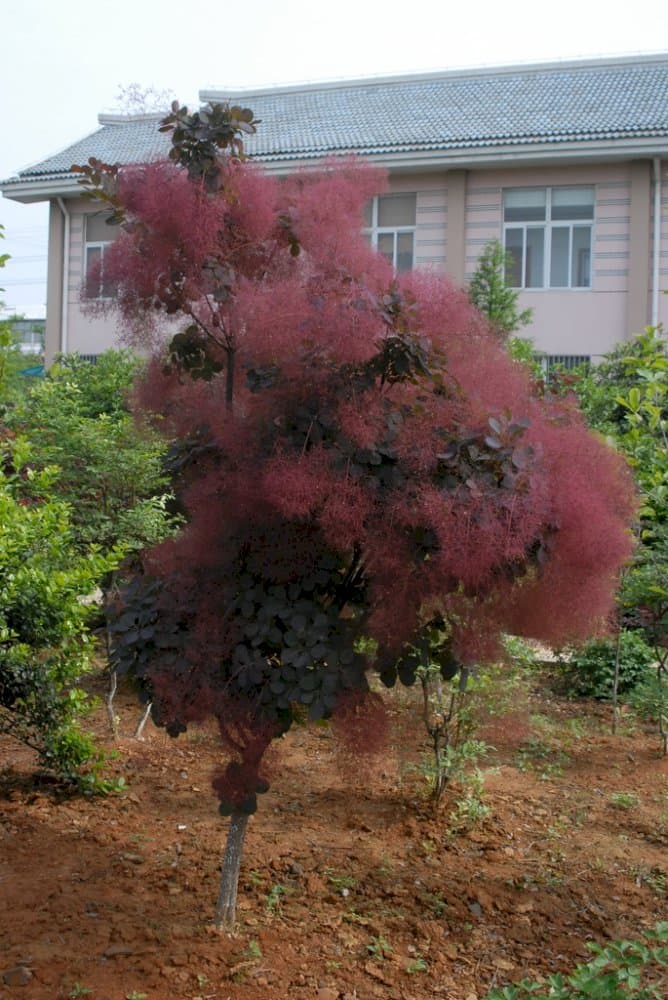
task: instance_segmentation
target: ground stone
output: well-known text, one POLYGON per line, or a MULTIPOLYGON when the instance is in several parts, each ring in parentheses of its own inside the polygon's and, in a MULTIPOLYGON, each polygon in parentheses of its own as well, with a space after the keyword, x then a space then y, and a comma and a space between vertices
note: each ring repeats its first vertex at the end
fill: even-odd
POLYGON ((32 980, 33 976, 32 971, 25 966, 17 966, 4 972, 2 977, 5 985, 12 986, 25 986, 32 980))

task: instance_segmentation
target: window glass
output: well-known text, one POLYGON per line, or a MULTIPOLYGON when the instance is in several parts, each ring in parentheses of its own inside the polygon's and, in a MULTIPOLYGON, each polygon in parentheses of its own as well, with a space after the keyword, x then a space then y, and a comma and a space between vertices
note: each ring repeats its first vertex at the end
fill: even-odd
POLYGON ((85 293, 86 297, 91 299, 98 298, 100 294, 101 264, 102 256, 102 248, 99 246, 91 246, 86 248, 85 267, 86 265, 85 284, 85 293))
POLYGON ((411 232, 397 233, 397 244, 396 267, 397 271, 404 272, 411 270, 414 258, 414 234, 411 232))
POLYGON ((569 281, 569 257, 570 227, 553 227, 551 233, 550 287, 568 287, 569 281))
POLYGON ((365 204, 364 208, 363 215, 364 226, 368 228, 372 227, 373 221, 373 201, 370 201, 365 204))
POLYGON ((505 245, 507 253, 507 258, 505 279, 507 284, 511 287, 517 288, 522 286, 523 229, 506 229, 506 235, 505 245))
POLYGON ((556 188, 552 189, 551 210, 551 216, 553 220, 567 220, 594 219, 594 190, 591 186, 582 188, 556 188))
POLYGON ((504 192, 504 221, 542 221, 546 219, 546 189, 532 188, 512 189, 504 192))
POLYGON ((98 242, 111 242, 115 240, 119 233, 121 227, 114 225, 108 225, 105 220, 108 216, 104 213, 94 213, 86 216, 85 233, 86 241, 91 243, 98 242))
POLYGON ((402 194, 379 197, 378 202, 378 227, 414 226, 416 222, 416 194, 402 194))
POLYGON ((590 287, 591 281, 591 226, 573 226, 572 268, 571 284, 575 287, 590 287))
POLYGON ((543 287, 544 283, 544 238, 545 232, 544 227, 526 229, 526 260, 525 287, 543 287))
POLYGON ((394 233, 382 233, 378 235, 378 241, 377 245, 379 252, 383 254, 392 263, 394 263, 394 233))

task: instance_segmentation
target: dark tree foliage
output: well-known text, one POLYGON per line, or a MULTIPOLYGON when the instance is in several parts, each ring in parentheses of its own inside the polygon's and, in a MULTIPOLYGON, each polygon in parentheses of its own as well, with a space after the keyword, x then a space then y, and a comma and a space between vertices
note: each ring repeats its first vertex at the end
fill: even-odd
MULTIPOLYGON (((115 624, 117 660, 151 686, 154 719, 174 736, 205 717, 216 717, 229 761, 213 779, 223 813, 251 814, 267 782, 262 759, 271 740, 289 728, 297 705, 317 720, 365 701, 370 668, 392 686, 402 648, 434 617, 448 625, 443 671, 495 654, 501 633, 510 630, 556 642, 585 635, 599 624, 610 609, 619 567, 629 555, 633 488, 619 456, 587 431, 573 402, 535 398, 527 376, 512 362, 463 292, 430 272, 397 277, 360 234, 363 205, 383 185, 382 177, 351 162, 276 181, 247 163, 225 129, 252 125, 252 116, 225 107, 207 112, 214 137, 183 109, 167 120, 176 143, 174 161, 125 169, 90 167, 124 233, 105 257, 106 274, 118 284, 117 306, 133 341, 154 350, 136 405, 161 414, 161 424, 175 441, 170 461, 188 526, 178 535, 145 553, 143 572, 128 582, 115 624), (374 667, 361 651, 360 636, 376 640, 374 667), (171 342, 164 333, 163 317, 171 318, 171 342)), ((400 679, 410 684, 416 676, 404 659, 400 679)))

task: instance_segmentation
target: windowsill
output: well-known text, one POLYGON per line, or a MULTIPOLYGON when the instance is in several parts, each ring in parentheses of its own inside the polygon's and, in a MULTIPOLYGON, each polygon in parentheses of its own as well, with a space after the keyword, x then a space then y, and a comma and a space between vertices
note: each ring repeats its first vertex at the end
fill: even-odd
POLYGON ((524 288, 509 286, 511 290, 520 294, 531 293, 545 294, 546 293, 561 293, 578 294, 594 292, 594 288, 590 286, 586 287, 571 288, 567 287, 540 287, 524 288))

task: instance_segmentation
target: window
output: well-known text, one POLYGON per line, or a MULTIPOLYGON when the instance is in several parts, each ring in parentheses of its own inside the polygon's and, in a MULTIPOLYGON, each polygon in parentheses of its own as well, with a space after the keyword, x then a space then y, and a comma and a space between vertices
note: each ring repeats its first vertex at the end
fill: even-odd
POLYGON ((594 215, 594 187, 583 187, 523 188, 509 189, 504 192, 504 245, 510 256, 505 277, 508 284, 516 288, 591 288, 591 262, 592 226, 594 215))
POLYGON ((548 375, 554 368, 569 371, 591 363, 591 355, 540 355, 537 359, 543 370, 548 375))
POLYGON ((416 215, 416 194, 394 194, 377 197, 367 204, 365 212, 365 231, 374 247, 390 261, 398 272, 404 272, 413 268, 414 258, 416 215))
POLYGON ((104 256, 107 248, 118 235, 119 227, 107 225, 104 214, 91 214, 86 216, 85 223, 85 296, 90 299, 100 299, 113 298, 115 294, 115 286, 113 282, 105 280, 104 269, 104 256))

